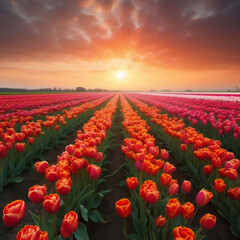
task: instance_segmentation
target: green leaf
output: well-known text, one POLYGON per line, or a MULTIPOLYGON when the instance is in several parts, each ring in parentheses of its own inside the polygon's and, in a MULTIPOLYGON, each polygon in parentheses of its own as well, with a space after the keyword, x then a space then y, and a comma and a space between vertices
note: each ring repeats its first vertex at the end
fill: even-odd
POLYGON ((25 178, 21 177, 11 177, 13 178, 9 178, 6 182, 5 184, 8 185, 6 184, 13 183, 19 183, 25 178))
POLYGON ((87 234, 87 229, 84 223, 80 222, 79 223, 78 228, 74 234, 74 237, 78 240, 89 240, 88 233, 87 234))
POLYGON ((93 190, 91 191, 90 191, 86 193, 81 197, 79 201, 80 205, 84 204, 86 202, 90 201, 93 196, 92 196, 94 192, 94 190, 93 190))
POLYGON ((80 208, 81 214, 84 220, 88 222, 88 209, 87 209, 82 205, 80 205, 80 208))
POLYGON ((111 192, 111 189, 106 189, 108 190, 103 190, 98 193, 105 195, 107 193, 111 192))
POLYGON ((143 228, 141 220, 137 217, 136 216, 133 212, 131 214, 133 222, 134 227, 136 231, 138 234, 138 235, 142 236, 143 234, 143 228))
POLYGON ((97 223, 95 222, 99 222, 106 223, 106 222, 103 218, 103 217, 99 211, 95 209, 90 212, 89 213, 88 217, 94 222, 97 223))
POLYGON ((92 206, 92 208, 95 208, 99 207, 101 203, 104 196, 103 194, 99 193, 98 192, 95 196, 92 206))

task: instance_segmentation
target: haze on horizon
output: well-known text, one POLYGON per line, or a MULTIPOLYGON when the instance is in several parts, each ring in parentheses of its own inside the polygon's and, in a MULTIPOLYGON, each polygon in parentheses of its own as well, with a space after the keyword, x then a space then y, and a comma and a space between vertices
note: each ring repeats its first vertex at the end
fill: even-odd
POLYGON ((127 90, 143 90, 158 89, 183 90, 187 89, 198 90, 234 89, 240 85, 240 0, 234 0, 170 0, 48 0, 1 0, 0 5, 0 87, 25 88, 58 87, 65 88, 74 88, 80 86, 87 88, 97 88, 127 90))

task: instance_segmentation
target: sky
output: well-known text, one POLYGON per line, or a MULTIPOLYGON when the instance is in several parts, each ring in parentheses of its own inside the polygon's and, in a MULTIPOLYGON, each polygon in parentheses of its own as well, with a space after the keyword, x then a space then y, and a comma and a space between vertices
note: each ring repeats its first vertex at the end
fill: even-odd
POLYGON ((196 90, 215 90, 234 89, 240 86, 240 0, 0 0, 0 87, 25 88, 59 87, 64 88, 73 88, 77 87, 143 91, 168 89, 173 91, 189 89, 196 90), (124 77, 117 77, 122 70, 124 77))

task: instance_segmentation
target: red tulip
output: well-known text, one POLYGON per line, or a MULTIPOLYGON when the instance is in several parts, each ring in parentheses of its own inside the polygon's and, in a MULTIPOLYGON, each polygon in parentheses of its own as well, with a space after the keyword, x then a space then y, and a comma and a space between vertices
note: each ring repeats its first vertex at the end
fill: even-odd
POLYGON ((174 227, 173 232, 174 240, 195 240, 195 236, 193 231, 189 228, 184 227, 180 226, 175 228, 174 227))
POLYGON ((20 153, 24 151, 25 147, 25 143, 16 143, 15 146, 16 151, 20 153))
POLYGON ((229 177, 229 179, 234 181, 237 180, 238 176, 238 173, 236 169, 230 168, 229 169, 225 171, 225 174, 228 179, 229 177))
POLYGON ((181 152, 182 151, 186 151, 187 149, 187 145, 185 144, 181 144, 180 147, 181 152))
POLYGON ((40 230, 38 226, 26 225, 24 228, 19 231, 17 235, 16 240, 39 240, 40 236, 40 230))
POLYGON ((53 165, 49 166, 48 169, 47 167, 45 171, 45 175, 46 179, 50 182, 54 182, 57 181, 58 177, 58 167, 56 165, 53 165))
POLYGON ((98 152, 96 155, 96 161, 99 162, 103 159, 103 153, 102 152, 98 152))
POLYGON ((169 156, 169 154, 165 149, 161 149, 161 159, 165 161, 169 156))
POLYGON ((29 187, 28 193, 28 197, 32 202, 37 203, 41 203, 44 199, 47 189, 45 185, 41 186, 42 185, 35 185, 30 188, 29 187))
POLYGON ((58 180, 56 184, 56 188, 59 194, 62 195, 68 195, 71 189, 71 187, 72 183, 71 178, 62 178, 58 180))
POLYGON ((224 192, 226 188, 226 184, 225 184, 224 180, 220 179, 215 179, 214 182, 214 188, 216 191, 216 192, 220 193, 224 192))
POLYGON ((89 164, 87 168, 87 171, 90 176, 92 179, 96 179, 100 177, 101 173, 101 168, 95 165, 91 164, 89 164))
POLYGON ((207 165, 203 167, 203 171, 205 175, 209 175, 212 171, 213 167, 212 165, 207 165))
POLYGON ((158 190, 151 189, 147 189, 145 197, 146 198, 146 202, 150 204, 153 204, 157 202, 160 196, 160 194, 158 190))
POLYGON ((182 183, 181 188, 183 193, 187 193, 191 191, 191 188, 192 186, 190 181, 184 180, 182 183))
POLYGON ((225 176, 225 168, 220 168, 222 169, 218 169, 218 174, 219 172, 220 177, 224 178, 225 176))
POLYGON ((174 168, 176 167, 168 162, 167 161, 164 165, 163 172, 165 173, 169 173, 170 174, 174 172, 176 168, 174 168))
POLYGON ((31 146, 32 145, 34 141, 34 137, 30 137, 28 138, 28 142, 31 146))
POLYGON ((36 162, 34 166, 35 166, 35 169, 38 173, 43 174, 45 173, 45 169, 49 167, 49 163, 46 161, 38 161, 40 162, 36 162))
POLYGON ((63 221, 61 227, 61 234, 65 239, 67 234, 69 236, 71 235, 77 230, 78 226, 78 216, 75 211, 71 211, 65 215, 63 219, 63 221))
POLYGON ((203 229, 208 230, 212 229, 215 225, 216 221, 216 217, 215 216, 208 213, 204 215, 200 220, 200 224, 203 229))
POLYGON ((172 199, 170 199, 168 203, 167 205, 166 203, 166 216, 170 219, 174 218, 179 215, 179 214, 181 210, 181 203, 177 200, 179 199, 174 198, 172 199))
POLYGON ((138 186, 138 179, 135 177, 130 177, 128 178, 127 179, 127 185, 128 189, 132 191, 133 190, 138 186))
POLYGON ((155 223, 155 224, 157 228, 161 228, 165 226, 166 222, 166 218, 164 216, 163 218, 161 214, 160 216, 156 218, 155 223))
POLYGON ((60 206, 60 199, 58 195, 56 194, 49 194, 51 195, 46 195, 43 202, 43 206, 45 210, 49 213, 56 213, 58 210, 60 206))
POLYGON ((210 192, 204 189, 200 190, 202 191, 199 191, 196 197, 196 202, 199 207, 200 205, 200 207, 205 205, 209 203, 213 196, 214 195, 210 192))
POLYGON ((16 200, 6 205, 3 210, 3 221, 5 225, 9 227, 13 227, 17 225, 18 225, 19 222, 24 218, 26 210, 26 206, 24 201, 22 200, 16 200))
POLYGON ((131 204, 129 200, 125 198, 118 200, 115 204, 115 206, 116 210, 120 217, 125 218, 129 216, 131 212, 131 204))
POLYGON ((174 184, 171 184, 168 190, 169 195, 173 197, 174 196, 177 194, 179 187, 180 186, 176 183, 172 183, 174 184))

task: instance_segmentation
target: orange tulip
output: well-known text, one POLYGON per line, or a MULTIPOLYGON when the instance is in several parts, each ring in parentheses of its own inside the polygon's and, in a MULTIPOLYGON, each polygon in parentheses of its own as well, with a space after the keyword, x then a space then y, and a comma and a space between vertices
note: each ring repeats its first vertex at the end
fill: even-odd
POLYGON ((39 240, 48 240, 48 235, 47 231, 40 231, 40 235, 39 240))
POLYGON ((166 216, 170 219, 174 218, 179 215, 179 214, 181 210, 181 204, 178 199, 174 198, 172 199, 170 199, 168 203, 167 205, 166 203, 166 216))
POLYGON ((43 206, 45 210, 49 213, 56 213, 58 210, 60 206, 60 199, 58 195, 56 194, 49 194, 51 195, 46 195, 43 202, 43 206))
POLYGON ((128 178, 127 179, 127 185, 128 189, 132 191, 133 190, 138 186, 138 179, 135 177, 130 177, 128 178))
POLYGON ((59 194, 62 195, 68 195, 71 189, 71 187, 72 183, 71 178, 62 178, 58 180, 56 184, 56 188, 59 194))
POLYGON ((39 185, 35 185, 29 188, 28 193, 28 197, 32 202, 37 203, 41 203, 44 199, 47 189, 45 185, 45 183, 43 186, 39 185))
POLYGON ((155 224, 157 228, 161 228, 165 226, 166 222, 166 218, 164 216, 163 218, 161 214, 160 216, 156 218, 155 223, 155 224))
POLYGON ((171 175, 167 173, 163 173, 160 178, 161 185, 164 186, 168 186, 169 185, 171 180, 172 180, 172 176, 171 175))
POLYGON ((40 230, 38 226, 26 225, 24 228, 19 231, 17 235, 16 240, 39 240, 40 236, 40 230))
POLYGON ((174 227, 173 232, 174 240, 181 240, 179 239, 186 240, 195 240, 195 236, 193 231, 189 228, 184 227, 180 226, 175 228, 174 227))
POLYGON ((190 220, 193 216, 194 212, 195 208, 194 210, 194 205, 192 203, 188 202, 185 203, 185 204, 181 206, 181 210, 180 212, 182 216, 183 220, 184 219, 190 220))
POLYGON ((73 211, 68 212, 70 213, 65 214, 61 227, 61 234, 65 239, 66 237, 67 234, 69 238, 70 234, 71 235, 77 230, 78 226, 78 215, 73 211))
POLYGON ((226 188, 226 184, 225 184, 224 180, 220 179, 215 179, 214 182, 214 188, 216 191, 216 192, 220 193, 224 192, 226 188))
POLYGON ((17 225, 18 225, 19 222, 24 218, 26 210, 26 205, 24 201, 22 200, 16 200, 6 205, 3 210, 3 221, 5 225, 9 227, 13 227, 17 225))
POLYGON ((125 198, 121 199, 115 203, 115 206, 116 210, 120 217, 125 218, 129 216, 131 212, 131 204, 129 200, 125 198))

